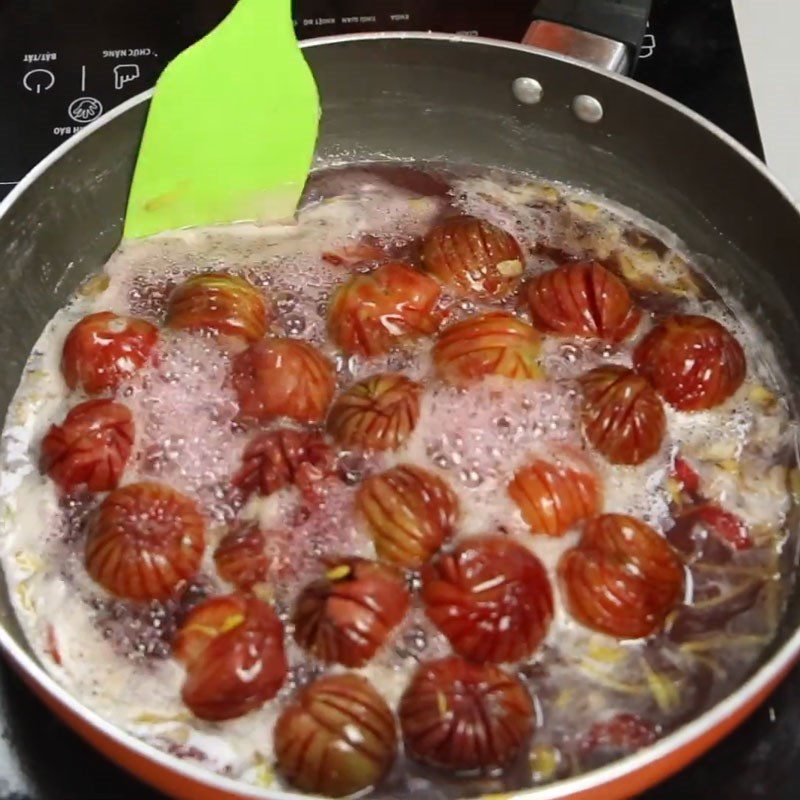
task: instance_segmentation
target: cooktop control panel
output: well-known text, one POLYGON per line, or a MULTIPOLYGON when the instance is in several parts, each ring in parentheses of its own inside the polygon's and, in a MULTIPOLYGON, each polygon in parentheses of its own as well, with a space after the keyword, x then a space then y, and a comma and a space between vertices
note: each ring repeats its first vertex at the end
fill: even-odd
MULTIPOLYGON (((0 199, 43 157, 80 129, 126 99, 152 86, 163 67, 172 57, 213 28, 229 11, 235 0, 135 0, 27 0, 23 3, 0 2, 0 199)), ((653 0, 649 27, 634 74, 636 78, 684 102, 719 123, 759 155, 760 144, 736 32, 730 0, 706 0, 702 3, 653 0)), ((558 3, 547 0, 294 0, 294 21, 299 38, 371 31, 426 30, 484 36, 520 42, 539 7, 552 9, 558 3)), ((650 3, 637 0, 629 5, 646 8, 650 3)), ((598 4, 608 6, 611 0, 598 0, 598 4)), ((574 7, 589 7, 588 1, 574 7)))
MULTIPOLYGON (((54 147, 119 103, 153 85, 163 66, 176 54, 216 25, 234 5, 233 0, 194 0, 190 3, 141 0, 134 2, 75 0, 61 0, 56 4, 29 1, 0 8, 0 157, 0 197, 54 147)), ((530 9, 528 2, 492 2, 492 13, 487 13, 485 0, 465 0, 441 2, 430 0, 296 0, 294 18, 299 38, 376 30, 431 30, 481 35, 520 41, 529 21, 530 9)))

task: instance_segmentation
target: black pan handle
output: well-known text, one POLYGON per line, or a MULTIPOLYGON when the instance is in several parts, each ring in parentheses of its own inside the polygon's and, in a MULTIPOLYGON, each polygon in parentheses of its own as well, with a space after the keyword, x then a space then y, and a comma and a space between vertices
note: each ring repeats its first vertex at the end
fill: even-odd
POLYGON ((580 52, 564 52, 582 58, 586 49, 597 52, 596 57, 587 59, 602 66, 619 71, 629 71, 635 65, 646 31, 652 0, 538 0, 533 3, 532 17, 534 21, 525 39, 526 43, 545 47, 563 52, 571 47, 580 52), (602 39, 623 45, 625 50, 614 55, 611 47, 602 48, 602 39), (569 37, 567 31, 577 31, 589 35, 586 37, 569 37), (549 41, 561 42, 554 47, 548 47, 549 41), (594 47, 587 47, 587 37, 590 45, 594 40, 594 47), (564 35, 558 36, 559 28, 564 35))

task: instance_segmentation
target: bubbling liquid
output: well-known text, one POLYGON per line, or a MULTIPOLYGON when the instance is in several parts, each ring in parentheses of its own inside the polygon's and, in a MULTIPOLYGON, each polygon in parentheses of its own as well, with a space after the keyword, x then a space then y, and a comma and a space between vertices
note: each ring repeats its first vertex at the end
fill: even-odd
MULTIPOLYGON (((747 677, 778 628, 787 579, 778 566, 793 514, 788 482, 794 474, 785 454, 794 441, 795 426, 771 360, 753 323, 727 306, 671 236, 602 200, 525 176, 495 171, 367 165, 313 174, 296 226, 259 228, 248 225, 182 232, 124 244, 109 260, 102 280, 91 281, 48 325, 28 363, 3 433, 3 562, 20 621, 38 657, 81 701, 162 750, 263 787, 280 785, 272 764, 272 729, 292 693, 327 670, 287 639, 289 677, 276 699, 240 719, 214 724, 195 719, 179 701, 183 668, 170 657, 173 632, 192 605, 231 589, 216 573, 211 555, 227 523, 251 519, 269 533, 274 605, 285 624, 300 588, 323 573, 323 559, 345 555, 375 558, 373 544, 354 508, 361 480, 400 463, 412 463, 444 477, 457 496, 461 509, 454 544, 471 535, 499 532, 530 549, 542 560, 555 587, 555 617, 545 642, 529 659, 508 667, 521 678, 534 700, 537 727, 526 751, 503 773, 454 780, 400 757, 376 795, 448 798, 546 784, 590 769, 642 747, 709 708, 747 677), (565 259, 596 259, 621 275, 645 310, 704 314, 724 323, 745 348, 749 374, 743 387, 719 408, 690 414, 667 408, 667 433, 659 451, 640 466, 615 466, 588 452, 604 488, 603 511, 635 515, 663 533, 686 562, 686 596, 661 633, 644 640, 620 641, 589 630, 570 619, 555 579, 558 560, 580 538, 577 527, 561 538, 532 535, 505 489, 520 465, 560 448, 582 449, 579 376, 601 365, 631 366, 633 344, 654 324, 649 315, 635 338, 617 345, 545 336, 540 357, 544 380, 516 382, 494 376, 460 389, 432 380, 431 337, 372 358, 343 355, 328 338, 327 317, 331 293, 354 271, 367 271, 383 258, 418 263, 421 238, 439 218, 454 212, 482 217, 512 234, 523 248, 525 279, 551 269, 565 259), (338 390, 383 371, 399 372, 425 385, 417 426, 398 451, 390 453, 341 452, 340 477, 311 508, 293 486, 241 504, 229 488, 252 432, 240 423, 228 371, 241 346, 222 338, 163 329, 156 358, 121 386, 116 396, 134 416, 138 436, 122 482, 160 480, 196 500, 207 522, 207 549, 199 576, 175 599, 138 604, 112 598, 90 580, 83 563, 86 521, 99 502, 92 496, 60 497, 37 467, 40 438, 73 404, 57 364, 66 333, 80 317, 104 309, 162 324, 170 291, 189 275, 222 269, 244 276, 274 301, 273 332, 317 345, 335 364, 338 390), (704 528, 677 522, 672 464, 676 453, 693 461, 709 498, 739 516, 752 534, 753 548, 736 552, 704 528), (348 264, 348 253, 366 245, 374 260, 348 264)), ((409 614, 370 663, 361 669, 394 709, 417 664, 445 656, 451 648, 414 599, 409 614)), ((455 321, 498 308, 526 318, 515 298, 484 302, 444 292, 438 308, 455 321)), ((419 589, 419 575, 411 572, 408 586, 419 589)))

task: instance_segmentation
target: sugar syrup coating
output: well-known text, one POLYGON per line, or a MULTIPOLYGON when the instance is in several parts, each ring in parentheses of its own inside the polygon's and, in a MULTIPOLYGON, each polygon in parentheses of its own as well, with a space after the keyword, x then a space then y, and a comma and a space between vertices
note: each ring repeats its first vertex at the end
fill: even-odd
POLYGON ((268 337, 252 344, 235 358, 232 367, 232 382, 238 398, 241 417, 246 420, 263 422, 279 416, 285 416, 302 423, 318 423, 324 419, 335 389, 335 371, 330 361, 311 345, 302 341, 278 337, 268 337))
POLYGON ((75 324, 66 337, 63 347, 61 362, 61 371, 67 385, 71 390, 80 389, 89 395, 112 393, 135 372, 149 362, 159 338, 158 328, 144 320, 119 315, 106 311, 88 315, 75 324))
POLYGON ((602 504, 602 491, 598 476, 588 461, 577 454, 561 451, 545 458, 535 458, 518 469, 508 487, 508 494, 518 507, 532 532, 560 537, 576 524, 597 514, 602 504))
POLYGON ((624 283, 616 276, 597 262, 589 261, 564 265, 538 276, 530 281, 526 288, 526 297, 535 327, 542 332, 559 336, 603 339, 612 343, 617 343, 629 337, 638 326, 641 319, 641 312, 634 304, 624 283))
POLYGON ((131 413, 125 405, 104 399, 96 399, 81 403, 71 409, 60 424, 53 424, 43 438, 41 446, 40 467, 66 494, 82 489, 91 492, 109 491, 117 487, 130 455, 134 440, 135 428, 131 413))
POLYGON ((139 482, 116 489, 105 498, 89 522, 85 552, 85 562, 88 573, 94 580, 115 596, 136 601, 159 600, 166 599, 184 582, 194 577, 199 568, 204 548, 205 523, 193 500, 166 486, 155 482, 139 482))
POLYGON ((506 767, 519 756, 527 744, 534 729, 534 708, 530 695, 518 678, 495 666, 476 664, 457 656, 421 664, 401 698, 398 712, 406 753, 412 759, 437 768, 458 773, 472 772, 491 773, 506 767))
POLYGON ((392 632, 404 618, 410 602, 409 594, 403 575, 392 566, 359 558, 352 557, 329 561, 325 575, 307 585, 297 599, 292 617, 296 642, 314 656, 325 663, 338 663, 350 667, 360 667, 367 663, 385 643, 392 632))
POLYGON ((246 499, 255 493, 267 496, 289 485, 297 486, 305 496, 313 496, 323 481, 335 474, 336 455, 325 437, 319 432, 286 427, 280 427, 256 435, 248 444, 242 457, 242 465, 232 479, 233 484, 246 499))
POLYGON ((220 541, 214 552, 215 566, 220 577, 242 590, 249 590, 266 580, 270 564, 270 560, 266 553, 266 536, 255 523, 240 522, 233 525, 220 541))
POLYGON ((640 520, 623 514, 604 514, 588 522, 578 545, 565 553, 560 560, 558 571, 567 607, 571 615, 585 626, 609 635, 624 639, 642 638, 653 634, 662 628, 667 617, 681 602, 684 592, 684 569, 680 558, 664 537, 640 520))
POLYGON ((352 385, 335 400, 328 416, 327 429, 342 447, 355 447, 371 450, 395 450, 404 443, 416 427, 420 412, 420 399, 423 389, 421 385, 398 373, 385 373, 372 376, 352 385))
POLYGON ((649 380, 666 401, 680 411, 697 411, 715 407, 727 400, 743 383, 747 369, 745 355, 741 345, 723 325, 707 317, 695 315, 675 315, 666 318, 648 333, 634 350, 634 368, 649 380))
POLYGON ((377 786, 389 771, 397 755, 397 733, 394 715, 381 695, 366 678, 354 673, 325 675, 301 690, 283 711, 275 726, 274 745, 277 768, 282 777, 292 786, 305 792, 334 797, 348 796, 377 786))
POLYGON ((173 646, 174 655, 186 664, 187 673, 182 690, 182 700, 197 717, 211 722, 236 718, 256 709, 275 696, 285 680, 287 666, 283 646, 283 626, 271 606, 255 598, 233 594, 210 598, 194 608, 187 616, 177 633, 173 646))
POLYGON ((175 288, 169 298, 165 325, 171 328, 190 331, 204 331, 242 338, 250 342, 256 341, 265 335, 272 312, 260 291, 245 278, 223 272, 210 272, 192 276, 175 288))
POLYGON ((553 594, 545 568, 536 556, 524 547, 502 536, 482 536, 463 540, 453 552, 441 555, 423 568, 421 596, 427 615, 449 640, 457 653, 473 661, 499 663, 514 662, 530 656, 544 639, 553 616, 553 594))
POLYGON ((608 365, 590 371, 581 377, 580 382, 584 396, 582 419, 585 439, 612 464, 625 465, 637 465, 643 463, 659 451, 666 428, 666 416, 660 398, 647 380, 633 371, 620 366, 608 365))
POLYGON ((329 314, 329 331, 334 342, 347 353, 368 356, 376 356, 387 352, 397 344, 435 333, 441 324, 442 314, 436 308, 441 292, 439 283, 410 266, 399 262, 392 262, 380 266, 370 273, 354 275, 338 288, 331 299, 329 314))
POLYGON ((468 216, 460 216, 446 219, 434 226, 424 239, 422 254, 422 262, 425 269, 446 285, 462 292, 484 297, 497 298, 508 296, 517 286, 524 271, 524 257, 520 246, 512 235, 486 220, 468 216))
POLYGON ((538 361, 541 340, 539 334, 529 325, 511 314, 504 312, 491 312, 469 318, 448 327, 439 336, 433 348, 433 358, 438 378, 455 385, 465 385, 489 375, 495 375, 518 380, 535 379, 543 376, 538 361))
POLYGON ((402 464, 384 472, 367 478, 360 487, 356 500, 356 507, 364 520, 372 538, 379 558, 404 568, 417 569, 423 566, 454 532, 459 508, 457 496, 443 479, 431 472, 411 464, 402 464))

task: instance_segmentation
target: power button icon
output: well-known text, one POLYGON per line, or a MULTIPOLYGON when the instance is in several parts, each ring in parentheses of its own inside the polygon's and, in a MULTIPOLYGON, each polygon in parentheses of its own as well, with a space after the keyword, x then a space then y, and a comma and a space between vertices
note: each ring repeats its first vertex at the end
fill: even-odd
POLYGON ((36 94, 49 90, 54 86, 55 80, 54 74, 49 70, 41 68, 37 68, 26 73, 23 77, 22 82, 25 89, 36 94))

